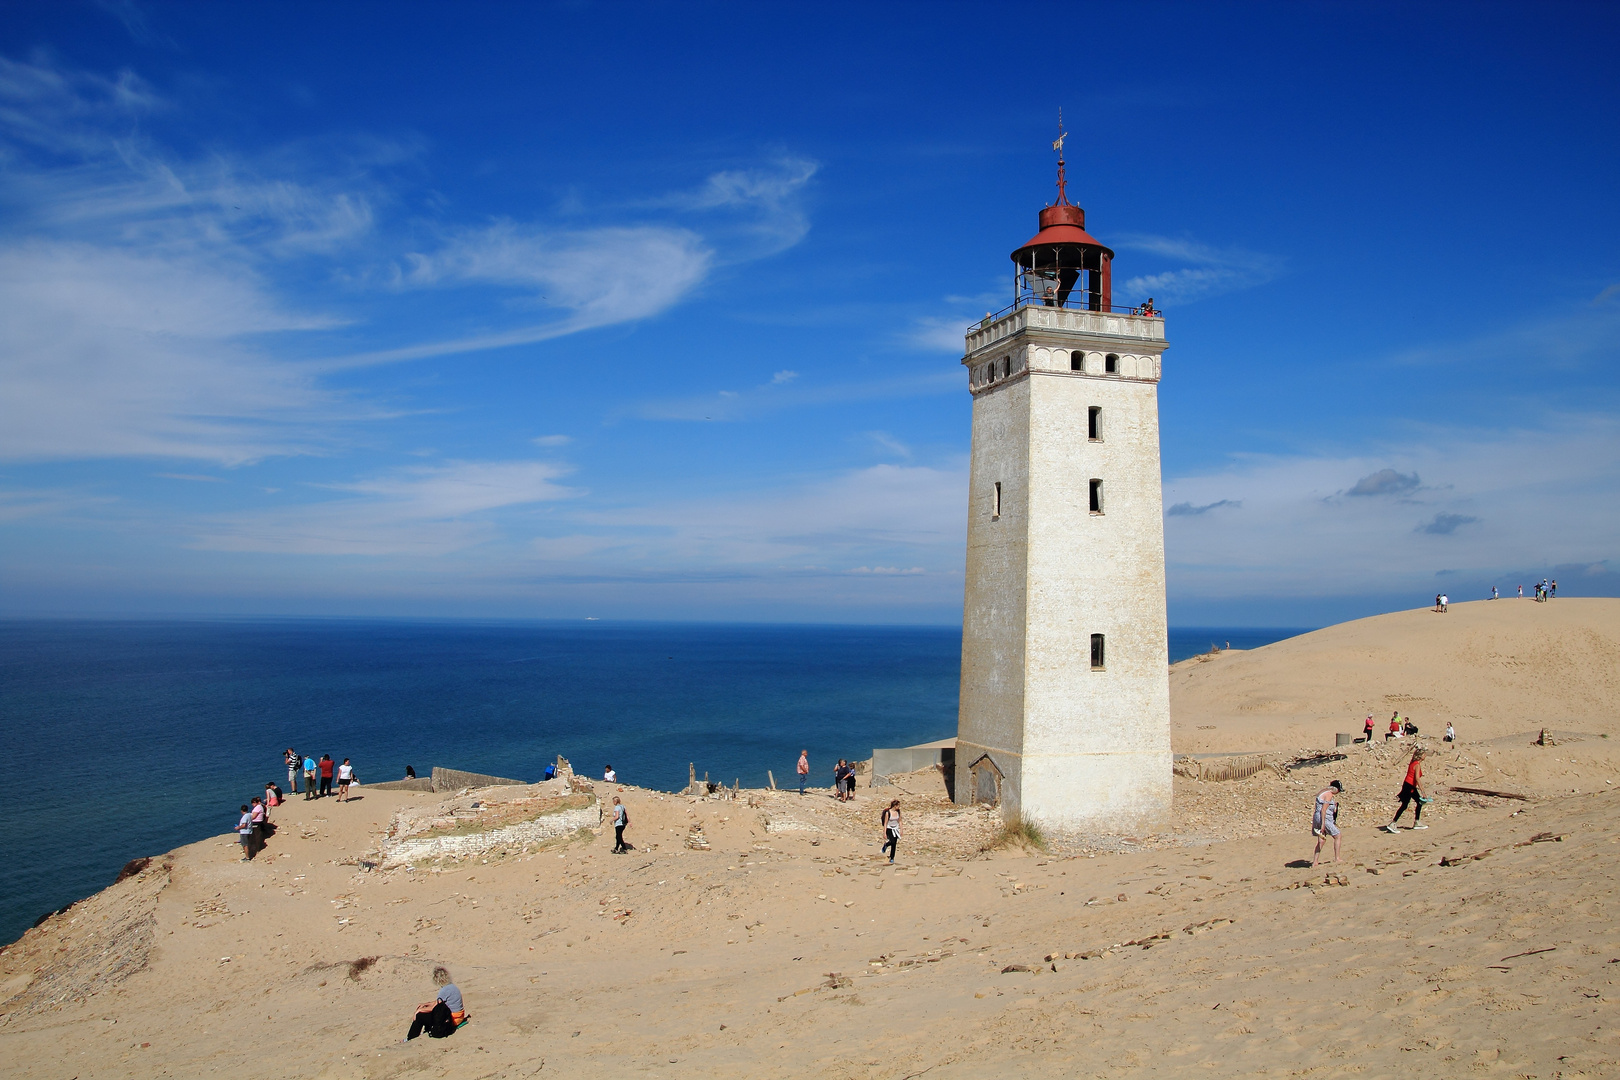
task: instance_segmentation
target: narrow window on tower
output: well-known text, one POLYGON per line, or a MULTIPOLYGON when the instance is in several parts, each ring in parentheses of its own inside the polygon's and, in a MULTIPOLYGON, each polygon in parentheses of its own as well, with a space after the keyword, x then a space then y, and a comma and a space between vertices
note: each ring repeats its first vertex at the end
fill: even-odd
POLYGON ((1103 634, 1092 634, 1090 638, 1091 660, 1091 669, 1096 671, 1105 669, 1105 640, 1103 634))
POLYGON ((1092 514, 1100 514, 1104 513, 1103 502, 1103 481, 1099 479, 1091 479, 1089 483, 1089 509, 1092 514))
POLYGON ((993 492, 992 520, 998 520, 1001 514, 1002 498, 1002 486, 1001 482, 995 482, 993 492))
POLYGON ((1119 369, 1119 358, 1117 354, 1107 354, 1105 358, 1105 373, 1112 374, 1117 374, 1119 369))
POLYGON ((1078 350, 1070 353, 1071 372, 1084 372, 1084 353, 1078 350))
POLYGON ((1088 407, 1088 439, 1092 441, 1102 441, 1101 428, 1101 407, 1088 407))

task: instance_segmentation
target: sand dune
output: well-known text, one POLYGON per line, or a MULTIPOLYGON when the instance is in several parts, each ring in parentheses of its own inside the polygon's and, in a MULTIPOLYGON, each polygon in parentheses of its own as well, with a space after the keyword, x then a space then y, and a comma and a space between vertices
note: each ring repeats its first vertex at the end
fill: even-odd
POLYGON ((1424 734, 1440 735, 1449 719, 1465 741, 1481 741, 1541 727, 1620 735, 1620 599, 1561 598, 1547 603, 1514 599, 1453 604, 1445 615, 1427 609, 1399 612, 1333 626, 1251 651, 1234 651, 1193 658, 1172 666, 1171 687, 1175 750, 1179 753, 1237 752, 1303 745, 1332 746, 1335 732, 1359 732, 1369 712, 1382 725, 1395 710, 1412 717, 1424 734))
MULTIPOLYGON (((993 818, 946 802, 939 776, 920 773, 841 805, 826 793, 747 792, 730 802, 595 785, 627 800, 637 851, 616 857, 602 832, 408 868, 367 867, 397 809, 431 806, 443 796, 363 789, 359 802, 290 802, 260 860, 243 865, 229 835, 185 847, 40 926, 0 955, 0 1075, 22 1077, 197 1076, 236 1072, 342 1077, 791 1076, 914 1078, 1161 1075, 1262 1076, 1620 1076, 1620 1038, 1610 1011, 1620 967, 1616 882, 1617 754, 1601 728, 1613 722, 1614 601, 1454 606, 1451 618, 1404 612, 1177 669, 1178 707, 1201 701, 1208 713, 1177 719, 1180 739, 1214 716, 1224 746, 1284 752, 1327 742, 1355 694, 1427 696, 1467 719, 1473 741, 1433 750, 1427 832, 1381 833, 1411 745, 1358 747, 1344 758, 1218 784, 1176 779, 1176 819, 1152 837, 1112 838, 1054 853, 992 848, 993 818), (450 966, 474 1019, 449 1040, 399 1043, 434 962, 450 966), (1310 797, 1331 775, 1346 779, 1344 863, 1310 869, 1310 797), (1554 681, 1536 716, 1591 733, 1532 747, 1516 662, 1554 681), (890 797, 900 797, 909 821, 898 866, 880 860, 875 815, 890 797), (1474 785, 1528 796, 1516 801, 1447 791, 1474 785), (686 846, 699 824, 710 850, 686 846)), ((1428 732, 1439 715, 1411 709, 1428 732)))

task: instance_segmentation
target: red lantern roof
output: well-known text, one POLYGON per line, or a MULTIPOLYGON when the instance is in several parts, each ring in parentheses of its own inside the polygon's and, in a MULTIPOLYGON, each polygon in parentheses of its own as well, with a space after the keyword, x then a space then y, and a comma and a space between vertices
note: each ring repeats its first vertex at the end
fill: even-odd
POLYGON ((1083 209, 1070 203, 1066 195, 1066 180, 1064 164, 1060 158, 1058 177, 1058 199, 1055 204, 1044 208, 1039 212, 1040 231, 1012 254, 1014 261, 1025 262, 1018 257, 1033 248, 1060 245, 1079 245, 1099 249, 1112 259, 1115 253, 1085 231, 1085 214, 1083 209))

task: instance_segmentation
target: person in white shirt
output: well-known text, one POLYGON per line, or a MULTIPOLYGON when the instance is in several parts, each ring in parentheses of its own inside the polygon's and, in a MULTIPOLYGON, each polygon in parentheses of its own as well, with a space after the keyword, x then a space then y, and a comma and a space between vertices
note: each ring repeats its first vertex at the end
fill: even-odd
POLYGON ((354 770, 349 759, 345 758, 337 770, 338 788, 338 802, 344 802, 348 800, 349 787, 355 780, 354 770))
POLYGON ((604 766, 603 781, 613 783, 617 782, 616 772, 611 765, 604 766))

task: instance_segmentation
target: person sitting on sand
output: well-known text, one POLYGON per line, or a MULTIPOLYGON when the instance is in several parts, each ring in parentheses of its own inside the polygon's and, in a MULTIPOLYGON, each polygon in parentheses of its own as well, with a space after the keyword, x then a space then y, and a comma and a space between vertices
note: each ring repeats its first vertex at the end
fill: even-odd
POLYGON ((1410 803, 1414 809, 1413 829, 1428 829, 1420 822, 1424 799, 1421 793, 1422 763, 1426 751, 1421 747, 1416 747, 1413 752, 1405 778, 1399 793, 1400 804, 1392 821, 1384 827, 1387 832, 1396 833, 1400 831, 1396 824, 1410 803))
POLYGON ((439 987, 437 995, 432 1001, 419 1005, 406 1038, 407 1042, 416 1038, 425 1030, 431 1038, 443 1038, 453 1034, 458 1027, 468 1019, 460 991, 452 981, 448 969, 437 965, 432 972, 433 982, 439 987))
POLYGON ((610 764, 604 766, 603 778, 604 782, 613 783, 617 783, 617 777, 616 772, 610 764))
POLYGON ((1326 840, 1330 835, 1333 840, 1333 860, 1336 864, 1340 859, 1340 849, 1341 839, 1340 830, 1336 823, 1338 808, 1337 796, 1343 791, 1342 782, 1336 779, 1317 794, 1313 811, 1312 832, 1317 839, 1311 866, 1316 866, 1326 840))
POLYGON ((265 787, 265 791, 264 802, 267 807, 273 807, 279 805, 282 799, 280 795, 280 789, 276 787, 273 781, 267 781, 265 787))
POLYGON ((1448 721, 1446 727, 1445 734, 1443 740, 1444 742, 1451 743, 1455 741, 1455 730, 1452 722, 1448 721))
POLYGON ((1391 739, 1400 737, 1401 726, 1398 711, 1392 715, 1385 737, 1386 742, 1391 739))

